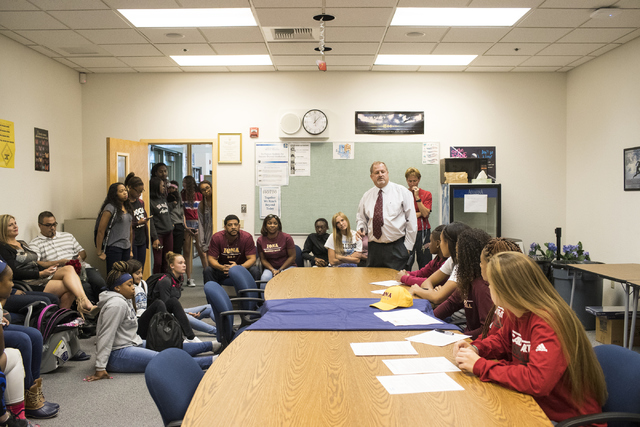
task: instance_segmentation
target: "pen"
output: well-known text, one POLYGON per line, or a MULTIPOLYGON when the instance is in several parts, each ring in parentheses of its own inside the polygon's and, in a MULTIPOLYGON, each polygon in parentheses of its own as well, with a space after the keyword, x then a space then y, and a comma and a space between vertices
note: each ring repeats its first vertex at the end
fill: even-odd
POLYGON ((439 329, 434 329, 435 332, 443 333, 444 334, 454 336, 452 335, 456 335, 452 332, 439 329))

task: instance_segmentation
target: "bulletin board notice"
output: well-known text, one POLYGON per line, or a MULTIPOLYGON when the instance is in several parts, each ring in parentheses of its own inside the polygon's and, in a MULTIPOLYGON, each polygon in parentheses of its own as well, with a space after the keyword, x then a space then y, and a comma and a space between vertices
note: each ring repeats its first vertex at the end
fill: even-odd
POLYGON ((14 168, 15 150, 15 144, 14 123, 12 122, 0 119, 0 167, 7 168, 14 168))

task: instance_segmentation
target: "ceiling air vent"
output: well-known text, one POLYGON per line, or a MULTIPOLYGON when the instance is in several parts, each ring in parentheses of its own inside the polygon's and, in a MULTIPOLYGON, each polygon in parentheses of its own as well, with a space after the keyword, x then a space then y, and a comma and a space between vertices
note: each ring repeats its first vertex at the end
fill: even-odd
POLYGON ((318 33, 318 29, 314 28, 285 28, 267 27, 263 27, 263 32, 267 41, 271 42, 276 41, 284 42, 291 41, 317 41, 319 36, 318 33))

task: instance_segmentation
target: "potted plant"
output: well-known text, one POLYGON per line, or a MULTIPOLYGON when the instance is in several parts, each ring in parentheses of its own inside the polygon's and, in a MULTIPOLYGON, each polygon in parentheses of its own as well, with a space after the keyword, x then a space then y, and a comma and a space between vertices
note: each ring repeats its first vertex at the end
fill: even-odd
POLYGON ((534 242, 530 245, 530 249, 528 254, 540 267, 547 278, 552 282, 551 267, 552 262, 555 258, 557 249, 556 244, 548 242, 543 244, 546 248, 544 251, 539 244, 534 242))

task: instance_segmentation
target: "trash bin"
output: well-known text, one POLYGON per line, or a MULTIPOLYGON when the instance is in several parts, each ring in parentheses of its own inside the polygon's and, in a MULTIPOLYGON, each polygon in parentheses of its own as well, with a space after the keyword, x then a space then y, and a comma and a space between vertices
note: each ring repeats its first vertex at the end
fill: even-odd
MULTIPOLYGON (((595 317, 586 311, 586 306, 602 306, 603 279, 594 274, 568 268, 566 264, 552 263, 553 279, 553 285, 565 302, 570 303, 572 285, 574 275, 576 275, 576 284, 572 307, 574 311, 586 330, 595 330, 595 317)), ((597 264, 597 262, 582 262, 585 263, 597 264)))

